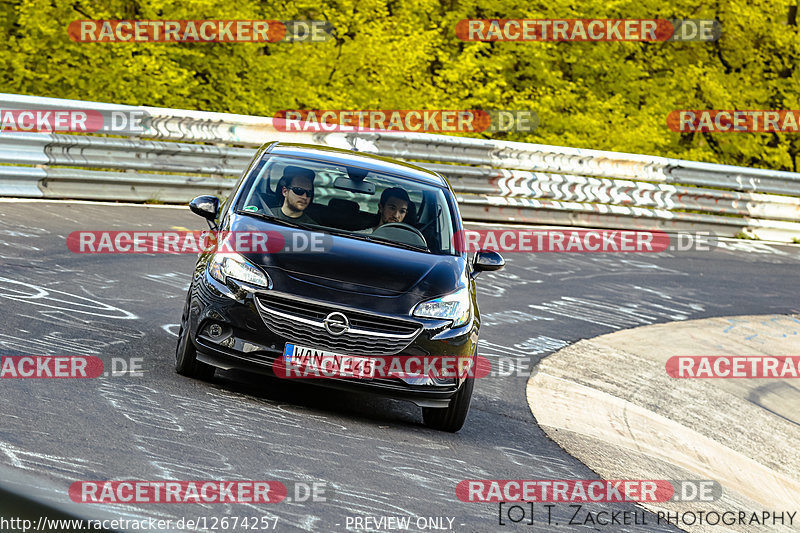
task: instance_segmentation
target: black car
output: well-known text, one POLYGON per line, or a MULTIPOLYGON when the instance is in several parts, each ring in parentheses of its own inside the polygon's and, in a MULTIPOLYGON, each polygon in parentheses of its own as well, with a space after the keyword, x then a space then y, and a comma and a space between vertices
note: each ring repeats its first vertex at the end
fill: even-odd
MULTIPOLYGON (((302 144, 270 143, 261 148, 222 207, 215 196, 200 196, 190 203, 192 211, 208 219, 211 229, 220 231, 220 242, 238 233, 263 232, 273 245, 271 249, 222 247, 200 254, 183 311, 176 357, 176 372, 188 376, 209 380, 217 369, 239 369, 274 375, 277 367, 303 360, 307 367, 316 355, 330 354, 336 364, 357 367, 366 360, 376 364, 392 358, 454 357, 474 365, 480 324, 474 277, 481 271, 501 269, 504 263, 499 253, 480 251, 471 263, 458 240, 464 229, 453 191, 443 175, 417 166, 357 152, 302 144)), ((324 386, 375 393, 413 402, 422 408, 425 425, 453 432, 461 429, 469 409, 474 383, 470 373, 408 373, 373 375, 361 368, 361 374, 328 374, 308 381, 324 386)))

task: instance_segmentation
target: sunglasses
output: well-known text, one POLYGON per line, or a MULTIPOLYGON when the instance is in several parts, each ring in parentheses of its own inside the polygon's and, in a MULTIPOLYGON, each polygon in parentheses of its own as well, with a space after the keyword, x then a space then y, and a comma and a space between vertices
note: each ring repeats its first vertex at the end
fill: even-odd
POLYGON ((296 195, 301 196, 305 195, 309 197, 310 199, 313 195, 313 190, 306 189, 301 187, 289 187, 287 188, 296 194, 296 195))

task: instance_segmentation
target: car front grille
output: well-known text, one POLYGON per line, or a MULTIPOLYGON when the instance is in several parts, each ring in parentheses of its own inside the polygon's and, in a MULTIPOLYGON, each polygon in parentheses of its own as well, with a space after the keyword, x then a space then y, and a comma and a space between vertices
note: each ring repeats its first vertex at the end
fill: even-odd
POLYGON ((421 324, 410 321, 359 311, 353 311, 332 305, 301 299, 286 295, 274 294, 261 294, 256 297, 257 308, 266 326, 274 333, 296 344, 339 352, 350 355, 360 355, 375 356, 398 354, 408 347, 422 330, 421 324), (325 328, 323 322, 331 312, 340 312, 348 318, 351 328, 341 335, 332 335, 325 328))

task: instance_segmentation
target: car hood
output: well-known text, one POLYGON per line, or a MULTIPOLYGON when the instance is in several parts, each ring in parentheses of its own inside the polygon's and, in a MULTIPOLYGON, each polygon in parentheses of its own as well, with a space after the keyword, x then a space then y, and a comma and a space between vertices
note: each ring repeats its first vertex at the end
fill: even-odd
POLYGON ((282 250, 272 250, 268 253, 241 253, 248 259, 265 270, 272 279, 275 290, 312 298, 374 308, 397 309, 398 300, 407 300, 409 308, 422 300, 446 294, 466 285, 465 267, 466 259, 460 256, 437 255, 331 234, 297 229, 242 215, 236 215, 229 228, 235 231, 268 231, 269 238, 279 232, 285 245, 282 250), (290 243, 304 244, 304 239, 317 245, 291 249, 290 243))

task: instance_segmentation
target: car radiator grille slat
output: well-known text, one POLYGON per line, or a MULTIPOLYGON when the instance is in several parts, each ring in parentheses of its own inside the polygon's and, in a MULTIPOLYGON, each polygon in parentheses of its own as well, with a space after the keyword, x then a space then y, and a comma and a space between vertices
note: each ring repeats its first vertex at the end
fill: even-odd
POLYGON ((272 294, 267 296, 261 295, 257 296, 258 310, 266 326, 274 333, 296 344, 355 355, 377 356, 398 354, 408 347, 422 330, 422 325, 413 322, 362 312, 343 310, 334 306, 272 294), (337 336, 332 335, 323 327, 323 320, 328 314, 335 311, 341 312, 349 318, 351 330, 337 336), (351 331, 355 329, 363 332, 351 331))

